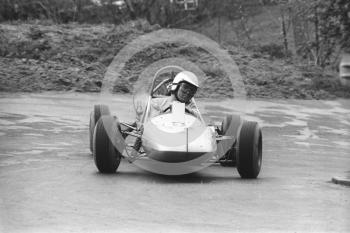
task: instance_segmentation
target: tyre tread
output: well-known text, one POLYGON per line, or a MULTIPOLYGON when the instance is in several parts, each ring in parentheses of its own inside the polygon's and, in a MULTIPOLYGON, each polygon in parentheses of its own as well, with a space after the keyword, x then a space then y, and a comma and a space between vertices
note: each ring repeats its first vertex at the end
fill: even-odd
POLYGON ((97 123, 95 128, 94 137, 94 142, 93 153, 95 164, 98 169, 101 173, 115 173, 120 164, 121 158, 121 153, 116 150, 107 133, 103 122, 108 122, 107 125, 110 125, 111 121, 115 120, 111 117, 103 116, 97 123))
MULTIPOLYGON (((257 163, 260 158, 261 154, 260 155, 258 150, 258 155, 254 155, 254 147, 255 143, 261 143, 262 136, 260 128, 256 122, 245 122, 242 126, 239 139, 239 150, 237 158, 237 168, 239 173, 242 178, 257 178, 261 168, 257 163), (256 138, 258 138, 259 142, 255 142, 256 138), (255 135, 258 133, 260 135, 255 135)), ((258 149, 259 151, 259 144, 258 149)))

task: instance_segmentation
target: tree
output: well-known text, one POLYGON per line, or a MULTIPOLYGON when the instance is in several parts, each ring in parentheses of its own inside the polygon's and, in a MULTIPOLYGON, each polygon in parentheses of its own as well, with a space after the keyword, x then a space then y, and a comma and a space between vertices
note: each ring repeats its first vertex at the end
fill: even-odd
POLYGON ((340 46, 342 49, 347 50, 350 48, 350 2, 347 0, 336 0, 322 1, 318 0, 318 6, 320 10, 320 17, 321 25, 320 32, 322 36, 334 43, 340 46))
POLYGON ((289 4, 293 12, 294 18, 293 23, 295 36, 295 40, 298 42, 296 45, 300 55, 314 62, 314 64, 323 67, 329 65, 335 57, 339 54, 340 50, 348 50, 350 47, 350 19, 349 21, 350 3, 348 0, 330 0, 326 1, 320 0, 291 0, 289 4))

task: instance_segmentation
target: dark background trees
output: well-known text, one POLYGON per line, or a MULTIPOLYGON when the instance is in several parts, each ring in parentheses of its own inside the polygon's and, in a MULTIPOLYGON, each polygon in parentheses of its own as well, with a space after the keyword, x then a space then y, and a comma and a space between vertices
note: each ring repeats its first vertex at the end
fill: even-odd
POLYGON ((218 35, 216 39, 221 40, 221 24, 225 25, 223 30, 232 30, 243 41, 252 41, 252 34, 256 26, 250 22, 251 18, 264 11, 266 6, 276 6, 281 10, 275 20, 280 28, 281 37, 278 42, 273 41, 262 49, 268 50, 272 48, 276 53, 285 54, 289 52, 292 43, 288 29, 292 27, 296 54, 319 66, 329 65, 336 55, 344 51, 348 51, 350 47, 350 2, 346 0, 225 0, 197 0, 198 5, 194 8, 185 10, 182 4, 176 4, 182 1, 172 0, 72 0, 0 0, 0 21, 44 19, 57 23, 77 22, 82 23, 106 23, 119 24, 135 18, 145 18, 152 24, 158 24, 163 27, 183 27, 191 29, 192 25, 205 24, 205 22, 217 22, 218 35), (228 28, 228 21, 232 27, 228 28))
POLYGON ((329 0, 325 1, 321 0, 290 0, 286 6, 292 13, 295 40, 297 41, 297 53, 303 57, 312 61, 316 65, 323 67, 330 64, 336 56, 343 52, 347 51, 350 47, 350 2, 346 0, 329 0))

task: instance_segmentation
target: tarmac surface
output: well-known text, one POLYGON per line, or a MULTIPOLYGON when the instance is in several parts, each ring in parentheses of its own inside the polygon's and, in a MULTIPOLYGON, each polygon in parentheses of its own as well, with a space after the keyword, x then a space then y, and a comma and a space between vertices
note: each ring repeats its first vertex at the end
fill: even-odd
POLYGON ((52 93, 39 94, 0 94, 0 232, 274 232, 350 232, 350 187, 331 183, 333 178, 350 170, 350 104, 348 100, 326 101, 276 101, 272 100, 236 101, 200 101, 200 108, 206 119, 220 120, 221 115, 232 112, 243 114, 246 119, 259 121, 263 128, 263 166, 258 180, 241 180, 235 168, 214 165, 195 174, 173 177, 152 174, 124 161, 120 166, 117 175, 102 175, 97 172, 88 145, 88 127, 89 113, 95 103, 106 103, 121 120, 131 121, 134 117, 131 96, 119 95, 111 99, 105 99, 96 94, 52 93))

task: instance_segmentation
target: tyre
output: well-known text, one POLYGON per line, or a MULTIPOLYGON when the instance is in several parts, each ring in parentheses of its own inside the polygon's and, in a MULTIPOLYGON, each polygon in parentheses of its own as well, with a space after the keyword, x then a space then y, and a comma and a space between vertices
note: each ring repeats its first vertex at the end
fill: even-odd
MULTIPOLYGON (((241 123, 241 119, 239 116, 233 115, 227 115, 222 122, 220 131, 221 135, 232 136, 236 137, 238 129, 241 123)), ((229 140, 222 143, 222 144, 224 151, 226 151, 225 155, 223 156, 220 162, 220 165, 226 167, 235 167, 236 165, 236 150, 234 141, 229 140)))
POLYGON ((108 106, 104 105, 95 105, 94 108, 94 112, 93 110, 90 114, 89 131, 89 139, 90 151, 93 152, 93 136, 96 123, 101 117, 102 116, 106 115, 110 115, 110 112, 108 106))
POLYGON ((90 151, 93 152, 93 136, 95 127, 95 123, 94 112, 91 112, 90 114, 89 129, 89 139, 90 151))
POLYGON ((101 173, 115 173, 119 166, 123 154, 119 151, 123 151, 125 148, 125 143, 123 139, 119 130, 119 125, 118 120, 110 116, 102 116, 97 123, 94 131, 93 140, 93 155, 95 164, 98 169, 101 173))
POLYGON ((237 169, 239 173, 242 178, 253 179, 257 178, 260 172, 262 164, 262 133, 260 128, 256 122, 244 122, 240 131, 239 137, 237 159, 237 169))

